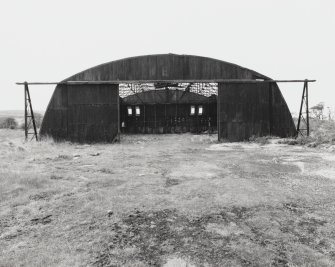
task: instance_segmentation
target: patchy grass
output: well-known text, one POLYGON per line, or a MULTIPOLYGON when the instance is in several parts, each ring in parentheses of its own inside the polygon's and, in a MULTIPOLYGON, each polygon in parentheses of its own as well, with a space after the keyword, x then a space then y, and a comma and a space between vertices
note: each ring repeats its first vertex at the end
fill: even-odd
POLYGON ((177 135, 151 135, 123 136, 120 144, 79 145, 68 143, 55 143, 51 140, 40 142, 23 142, 23 132, 16 130, 0 130, 0 266, 165 266, 236 266, 335 266, 335 154, 324 150, 312 149, 306 146, 292 146, 259 140, 255 143, 216 143, 216 136, 183 134, 177 135))
POLYGON ((253 136, 249 138, 249 142, 257 143, 261 145, 271 144, 270 143, 270 141, 268 140, 275 138, 271 136, 267 136, 261 137, 253 136))
POLYGON ((324 120, 314 119, 310 119, 310 137, 300 135, 295 139, 290 138, 288 139, 282 139, 278 142, 281 144, 298 145, 305 145, 311 147, 326 147, 335 146, 335 121, 324 120))
POLYGON ((313 148, 319 147, 326 148, 331 150, 335 150, 335 121, 323 120, 315 119, 311 118, 310 121, 310 136, 302 136, 300 135, 296 138, 283 138, 281 139, 277 137, 271 136, 267 136, 261 137, 253 136, 249 138, 249 142, 256 143, 262 145, 271 144, 269 143, 276 142, 279 144, 306 146, 313 148))

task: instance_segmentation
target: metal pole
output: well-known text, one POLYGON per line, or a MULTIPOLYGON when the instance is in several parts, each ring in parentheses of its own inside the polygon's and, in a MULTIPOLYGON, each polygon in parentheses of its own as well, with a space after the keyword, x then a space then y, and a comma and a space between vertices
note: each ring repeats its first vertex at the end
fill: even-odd
POLYGON ((27 121, 27 89, 28 85, 26 81, 24 84, 24 106, 25 108, 24 113, 25 125, 24 123, 25 135, 25 140, 29 139, 28 138, 28 131, 27 126, 28 128, 27 121))
POLYGON ((36 125, 35 120, 34 114, 31 101, 28 85, 26 87, 26 91, 28 98, 31 118, 33 125, 34 133, 36 140, 37 141, 38 141, 38 137, 36 125))
POLYGON ((307 129, 307 136, 309 136, 309 130, 310 132, 309 125, 309 111, 308 96, 308 82, 306 79, 306 97, 305 101, 306 105, 306 113, 307 129))
POLYGON ((303 91, 302 95, 300 108, 298 120, 297 129, 297 135, 299 134, 300 130, 300 125, 302 113, 303 103, 305 94, 306 84, 306 80, 304 83, 303 91))

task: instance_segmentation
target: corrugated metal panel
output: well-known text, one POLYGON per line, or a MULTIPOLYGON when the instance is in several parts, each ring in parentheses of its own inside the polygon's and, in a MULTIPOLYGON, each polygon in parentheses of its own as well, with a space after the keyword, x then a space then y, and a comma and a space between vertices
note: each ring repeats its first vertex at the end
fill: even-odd
POLYGON ((41 130, 41 135, 49 135, 58 140, 63 139, 78 142, 111 142, 117 137, 119 126, 119 98, 118 85, 63 85, 58 87, 49 108, 46 113, 41 130))
POLYGON ((295 127, 290 113, 277 85, 272 85, 272 89, 270 89, 271 84, 223 84, 219 83, 218 97, 219 139, 226 139, 230 141, 238 141, 247 140, 252 136, 264 136, 271 135, 283 137, 292 136, 295 134, 295 127), (268 95, 272 92, 272 96, 268 95))

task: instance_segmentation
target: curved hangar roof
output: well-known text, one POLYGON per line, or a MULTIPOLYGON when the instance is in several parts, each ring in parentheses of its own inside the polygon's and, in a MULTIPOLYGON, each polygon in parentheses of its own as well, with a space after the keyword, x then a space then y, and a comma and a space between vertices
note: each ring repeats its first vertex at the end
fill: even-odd
POLYGON ((113 80, 121 81, 176 80, 203 80, 226 79, 269 79, 268 77, 246 68, 230 63, 211 58, 189 55, 163 54, 151 55, 132 57, 118 60, 99 65, 81 72, 72 76, 64 81, 115 81, 113 80))

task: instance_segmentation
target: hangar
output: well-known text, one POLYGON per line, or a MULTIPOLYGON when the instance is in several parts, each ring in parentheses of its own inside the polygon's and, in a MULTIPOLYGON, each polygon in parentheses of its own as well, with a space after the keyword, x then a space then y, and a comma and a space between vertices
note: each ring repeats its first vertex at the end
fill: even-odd
POLYGON ((252 70, 227 62, 211 58, 190 55, 161 54, 134 57, 122 59, 99 65, 76 74, 58 83, 47 108, 40 131, 41 136, 50 136, 57 140, 67 140, 77 142, 113 142, 119 139, 120 133, 176 133, 191 132, 196 133, 217 131, 219 140, 239 141, 246 140, 252 136, 263 136, 270 135, 282 137, 296 136, 297 132, 291 114, 278 86, 277 82, 266 76, 252 70))

